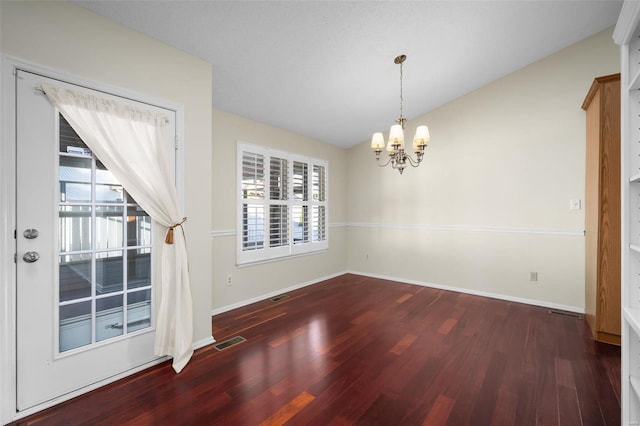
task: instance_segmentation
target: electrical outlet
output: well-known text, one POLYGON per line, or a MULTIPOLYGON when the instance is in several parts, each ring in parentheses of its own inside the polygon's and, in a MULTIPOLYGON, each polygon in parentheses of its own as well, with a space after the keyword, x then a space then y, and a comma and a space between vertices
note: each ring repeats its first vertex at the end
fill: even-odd
POLYGON ((226 284, 228 286, 232 286, 232 275, 230 274, 227 275, 226 284))
POLYGON ((529 280, 532 281, 537 281, 538 279, 538 273, 536 272, 530 272, 529 276, 529 280))

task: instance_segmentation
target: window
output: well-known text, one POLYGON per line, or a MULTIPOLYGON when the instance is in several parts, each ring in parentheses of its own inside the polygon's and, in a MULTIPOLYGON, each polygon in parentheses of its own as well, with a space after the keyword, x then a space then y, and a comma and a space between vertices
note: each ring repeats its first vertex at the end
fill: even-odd
POLYGON ((328 248, 327 218, 327 190, 328 162, 238 142, 238 238, 237 263, 241 264, 324 250, 328 248))

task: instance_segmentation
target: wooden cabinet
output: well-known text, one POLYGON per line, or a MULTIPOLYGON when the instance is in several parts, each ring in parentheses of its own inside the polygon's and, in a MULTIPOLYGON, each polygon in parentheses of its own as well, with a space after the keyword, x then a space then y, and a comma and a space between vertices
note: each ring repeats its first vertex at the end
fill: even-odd
POLYGON ((621 325, 620 296, 621 271, 620 266, 621 249, 620 236, 621 230, 620 185, 620 74, 595 78, 582 106, 586 113, 586 171, 585 194, 585 307, 586 317, 595 339, 607 343, 620 344, 621 325))

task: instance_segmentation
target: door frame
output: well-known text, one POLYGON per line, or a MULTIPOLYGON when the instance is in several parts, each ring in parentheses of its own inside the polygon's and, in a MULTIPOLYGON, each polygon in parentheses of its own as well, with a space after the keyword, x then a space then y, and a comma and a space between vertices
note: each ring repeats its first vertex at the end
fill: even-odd
POLYGON ((165 100, 155 98, 126 89, 72 75, 68 73, 44 68, 12 56, 0 55, 0 246, 0 424, 4 424, 27 416, 105 385, 165 361, 168 357, 163 357, 144 365, 82 388, 31 408, 17 412, 16 371, 16 328, 17 324, 16 307, 17 292, 15 255, 16 243, 14 236, 16 221, 16 108, 16 92, 14 70, 18 69, 65 82, 175 111, 176 117, 176 186, 181 207, 184 211, 184 107, 165 100))

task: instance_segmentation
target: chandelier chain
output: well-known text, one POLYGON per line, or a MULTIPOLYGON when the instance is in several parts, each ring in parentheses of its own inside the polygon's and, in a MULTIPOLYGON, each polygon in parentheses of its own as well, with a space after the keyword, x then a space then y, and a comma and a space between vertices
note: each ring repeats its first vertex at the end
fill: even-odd
POLYGON ((400 66, 400 123, 404 129, 403 112, 403 64, 401 61, 400 66))

